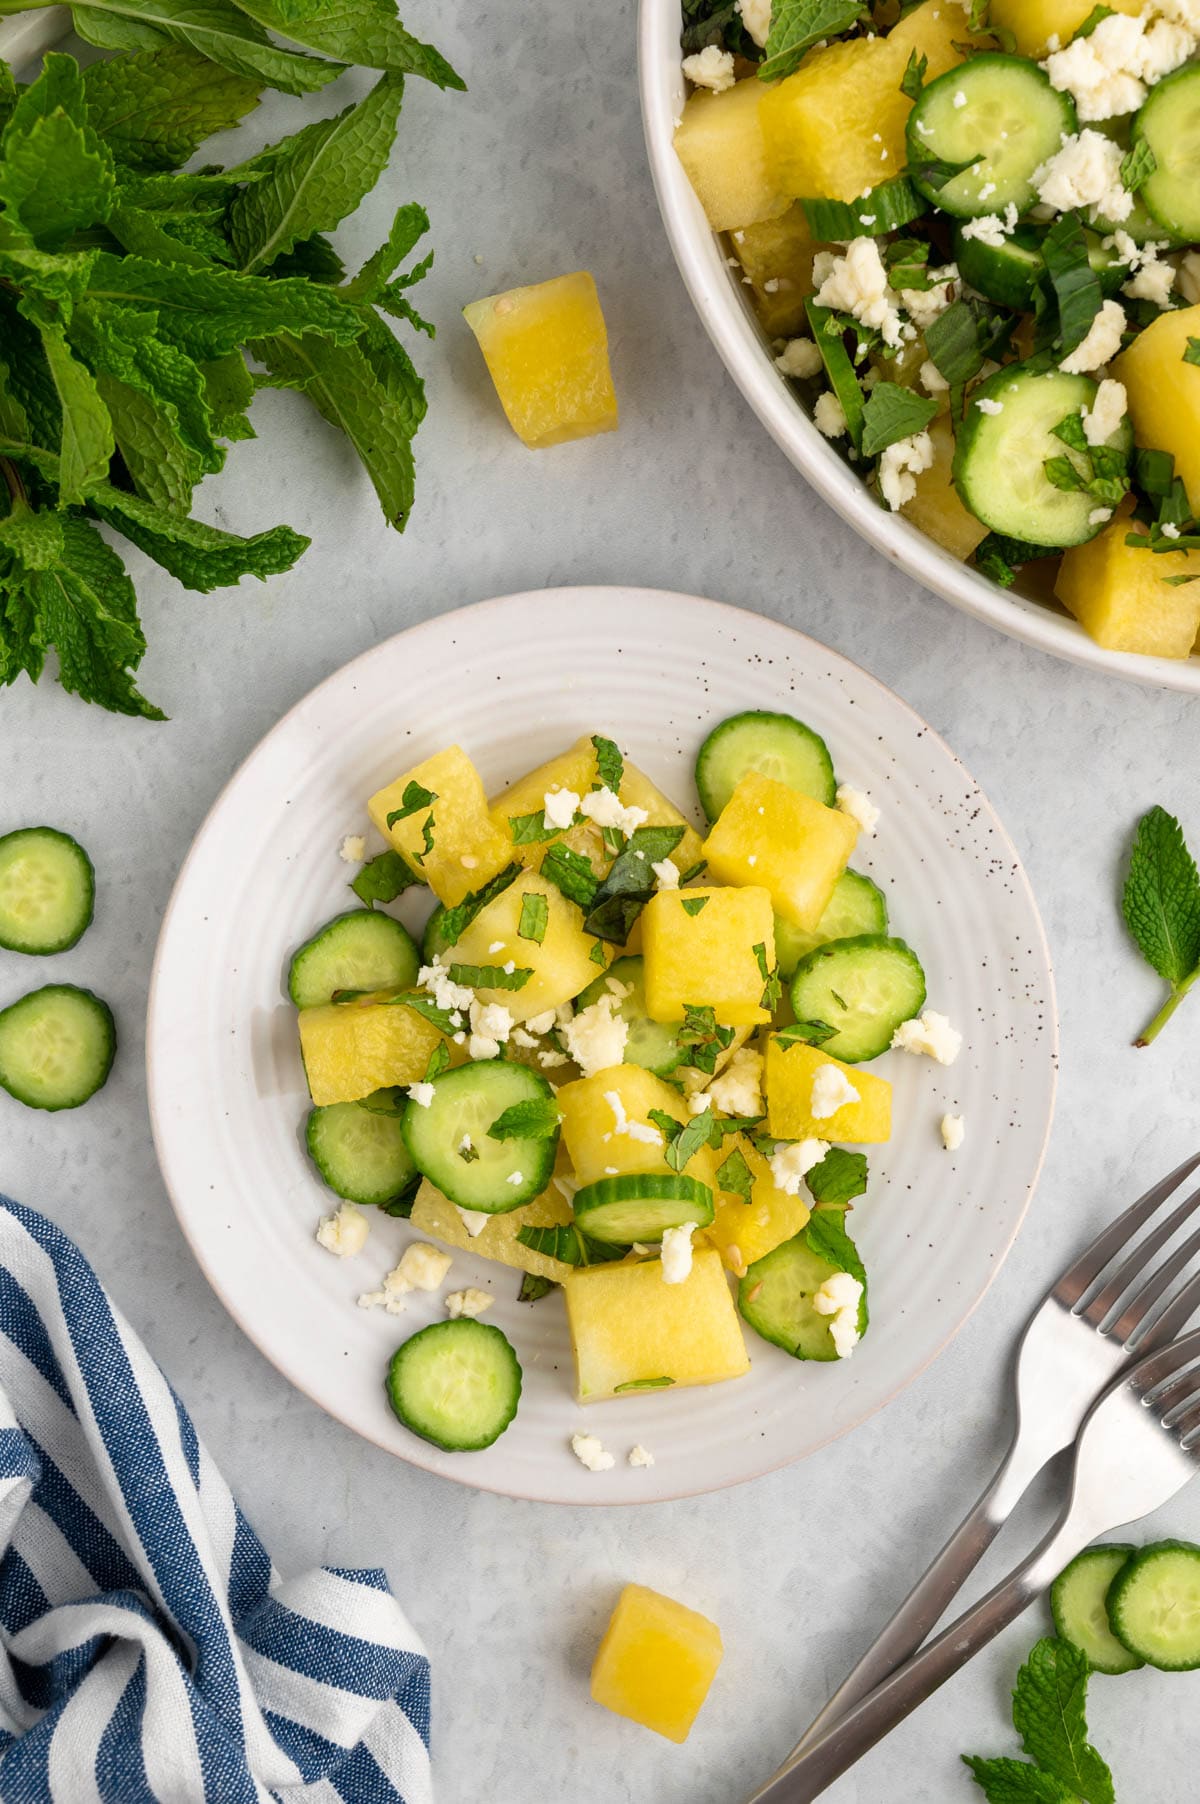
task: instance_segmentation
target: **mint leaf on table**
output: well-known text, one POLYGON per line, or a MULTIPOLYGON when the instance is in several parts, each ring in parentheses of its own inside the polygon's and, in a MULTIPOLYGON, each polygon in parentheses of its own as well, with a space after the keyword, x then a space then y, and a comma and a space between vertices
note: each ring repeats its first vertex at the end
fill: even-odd
POLYGON ((1018 1675, 1014 1692, 1013 1720, 1028 1755, 1086 1804, 1113 1804, 1114 1790, 1110 1769, 1087 1739, 1086 1704, 1089 1665, 1085 1656, 1069 1642, 1046 1636, 1036 1644, 1018 1675))
POLYGON ((420 76, 443 88, 463 90, 467 86, 437 50, 413 37, 400 23, 393 0, 233 0, 240 10, 273 32, 321 53, 350 63, 420 76))
POLYGON ((61 442, 59 480, 61 500, 68 503, 82 502, 89 490, 106 477, 114 448, 112 423, 91 372, 74 356, 61 329, 44 329, 41 336, 44 354, 61 408, 61 442))
POLYGON ((400 264, 406 259, 430 227, 426 210, 417 203, 406 203, 397 210, 385 243, 365 261, 358 274, 343 285, 342 292, 346 298, 378 303, 389 286, 411 286, 426 274, 432 262, 432 254, 406 276, 391 281, 400 264))
POLYGON ((1006 1757, 989 1759, 973 1756, 962 1756, 990 1804, 1078 1804, 1078 1796, 1054 1776, 1023 1761, 1006 1757))
POLYGON ((849 30, 864 13, 860 0, 774 0, 769 33, 763 59, 757 71, 760 79, 773 81, 793 72, 808 49, 823 39, 839 36, 849 30))
POLYGON ((1134 1044, 1142 1048, 1151 1043, 1174 1012, 1200 974, 1200 876, 1177 819, 1156 805, 1138 823, 1122 897, 1122 910, 1127 927, 1148 963, 1171 987, 1171 996, 1134 1044))
POLYGON ((242 77, 296 95, 317 91, 343 72, 338 63, 319 60, 274 44, 258 24, 222 0, 85 0, 74 0, 71 19, 78 34, 96 47, 118 50, 154 50, 169 42, 181 44, 242 77))
POLYGON ((121 257, 102 251, 96 256, 89 293, 98 305, 142 306, 157 311, 159 334, 199 361, 214 358, 269 333, 280 331, 315 333, 344 345, 352 342, 363 332, 364 315, 331 290, 298 278, 274 280, 215 267, 202 270, 130 256, 121 257))
POLYGON ((17 102, 6 128, 0 170, 0 198, 7 210, 43 248, 53 249, 76 230, 105 220, 115 183, 112 155, 89 124, 79 70, 72 57, 51 53, 45 60, 50 75, 27 90, 17 102), (44 110, 52 97, 53 110, 44 110))
POLYGON ((864 428, 861 448, 864 456, 873 457, 891 445, 925 429, 938 411, 938 403, 892 382, 879 381, 868 396, 864 411, 864 428))
POLYGON ((377 902, 390 902, 419 880, 398 852, 384 851, 365 864, 349 886, 357 897, 370 908, 377 902))
POLYGON ((188 588, 203 593, 234 583, 248 575, 262 579, 288 570, 311 541, 284 525, 245 538, 160 507, 139 497, 103 484, 89 493, 89 507, 98 517, 117 529, 188 588))
POLYGON ((126 57, 96 62, 83 71, 82 80, 89 121, 119 162, 142 170, 171 170, 187 161, 207 136, 235 127, 258 103, 260 83, 229 71, 184 45, 167 42, 137 58, 126 57))

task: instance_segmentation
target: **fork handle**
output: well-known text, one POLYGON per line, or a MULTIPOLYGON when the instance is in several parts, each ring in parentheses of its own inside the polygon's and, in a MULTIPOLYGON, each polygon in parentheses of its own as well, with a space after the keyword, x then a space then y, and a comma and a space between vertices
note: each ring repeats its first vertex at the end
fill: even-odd
POLYGON ((1057 1572, 1091 1539, 1091 1528, 1066 1518, 1016 1571, 906 1664, 889 1677, 798 1756, 789 1761, 749 1800, 749 1804, 809 1804, 1016 1618, 1046 1589, 1057 1572))
POLYGON ((809 1727, 788 1758, 790 1762, 826 1734, 829 1729, 918 1650, 983 1555, 1045 1461, 1045 1456, 1028 1452, 1016 1438, 1006 1458, 974 1507, 932 1562, 887 1625, 809 1727))

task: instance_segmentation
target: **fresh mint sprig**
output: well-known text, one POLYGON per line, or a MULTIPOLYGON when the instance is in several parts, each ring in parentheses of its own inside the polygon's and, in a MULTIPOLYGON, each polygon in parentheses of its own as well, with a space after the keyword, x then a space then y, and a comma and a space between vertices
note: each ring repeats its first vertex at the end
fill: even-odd
POLYGON ((1113 1778, 1107 1765, 1088 1740, 1086 1700, 1089 1665, 1084 1655, 1069 1642, 1047 1636, 1037 1643, 1017 1677, 1013 1701, 1013 1720, 1030 1760, 962 1756, 990 1804, 1114 1804, 1113 1778))
POLYGON ((1138 822, 1122 897, 1122 909, 1126 925, 1147 962, 1170 986, 1170 996, 1134 1044, 1144 1048, 1155 1039, 1200 976, 1200 877, 1178 821, 1159 806, 1154 806, 1138 822))

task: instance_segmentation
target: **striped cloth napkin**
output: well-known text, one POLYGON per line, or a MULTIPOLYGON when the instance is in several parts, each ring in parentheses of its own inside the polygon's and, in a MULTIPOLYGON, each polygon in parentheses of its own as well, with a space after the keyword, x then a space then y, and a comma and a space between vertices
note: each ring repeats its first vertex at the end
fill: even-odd
POLYGON ((46 1219, 0 1196, 0 1801, 4 1804, 245 1804, 272 1799, 298 1804, 430 1804, 428 1663, 381 1570, 324 1568, 281 1581, 167 1381, 111 1302, 79 1249, 46 1219))

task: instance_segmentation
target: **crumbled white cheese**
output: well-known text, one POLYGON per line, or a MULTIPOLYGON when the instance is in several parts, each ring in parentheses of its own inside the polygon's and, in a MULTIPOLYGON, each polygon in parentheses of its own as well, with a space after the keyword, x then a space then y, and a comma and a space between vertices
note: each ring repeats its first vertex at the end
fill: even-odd
POLYGON ((881 457, 879 467, 879 482, 881 495, 891 510, 896 511, 916 495, 916 476, 931 468, 936 459, 933 444, 928 431, 923 431, 885 447, 881 457))
POLYGON ((953 96, 952 103, 955 109, 963 109, 968 103, 968 96, 962 89, 958 89, 953 96))
POLYGON ((637 1444, 630 1449, 627 1459, 629 1466, 637 1468, 647 1468, 655 1466, 655 1456, 641 1444, 637 1444))
POLYGON ((690 1115, 699 1115, 712 1106, 712 1098, 706 1090, 702 1089, 691 1094, 686 1100, 690 1115))
POLYGON ((360 863, 365 859, 366 841, 364 835, 347 835, 341 842, 339 849, 339 856, 346 863, 360 863))
POLYGON ((858 1326, 859 1307, 864 1288, 861 1282, 845 1272, 833 1273, 813 1294, 812 1301, 816 1313, 829 1317, 830 1332, 839 1359, 849 1358, 860 1338, 858 1326))
POLYGON ((662 1132, 656 1127, 628 1118, 621 1096, 615 1089, 604 1092, 604 1099, 612 1112, 615 1125, 613 1131, 618 1135, 627 1137, 637 1142, 660 1147, 664 1144, 662 1132))
POLYGON ((501 940, 491 942, 488 948, 489 956, 493 956, 504 950, 506 946, 506 942, 501 940))
POLYGON ((476 1319, 494 1305, 494 1298, 490 1293, 477 1287, 469 1287, 464 1290, 448 1293, 444 1299, 445 1308, 450 1319, 468 1318, 476 1319))
POLYGON ((775 359, 776 367, 787 377, 806 380, 816 375, 823 366, 820 352, 813 340, 803 337, 797 337, 787 342, 784 349, 775 359))
POLYGON ((845 435, 848 429, 848 423, 842 406, 836 395, 831 391, 824 391, 817 397, 814 407, 813 419, 819 431, 825 436, 832 439, 845 435))
POLYGON ((664 1230, 660 1254, 663 1283, 674 1285, 685 1282, 692 1270, 693 1254, 691 1238, 698 1224, 691 1222, 664 1230))
POLYGON ((616 1011, 617 1003, 611 994, 602 994, 596 1001, 561 1026, 561 1034, 567 1050, 586 1077, 622 1063, 628 1036, 628 1023, 616 1011))
POLYGON ((1002 413, 1004 409, 1003 402, 987 397, 979 397, 974 403, 982 414, 996 416, 1002 413))
POLYGON ((610 1470, 615 1464, 615 1456, 605 1449, 596 1435, 577 1433, 572 1435, 570 1445, 577 1459, 591 1472, 600 1472, 610 1470))
POLYGON ((1097 313, 1085 338, 1068 356, 1061 360, 1059 367, 1064 373, 1083 374, 1093 371, 1108 363, 1120 351, 1122 335, 1126 326, 1126 314, 1121 304, 1112 299, 1104 301, 1097 313))
POLYGON ((488 1225, 492 1218, 489 1213, 471 1210, 455 1205, 458 1214, 468 1234, 472 1238, 478 1237, 488 1225))
POLYGON ((1097 507, 1089 511, 1088 520, 1088 525, 1101 525, 1111 519, 1114 511, 1111 507, 1097 507))
POLYGON ((1002 248, 1008 235, 1012 233, 1018 222, 1018 209, 1014 203, 1009 203, 1005 209, 1004 215, 990 214, 976 217, 964 222, 961 229, 963 238, 976 240, 992 248, 1002 248))
POLYGON ((565 830, 571 827, 580 805, 580 796, 566 787, 544 793, 543 799, 543 826, 545 831, 558 830, 565 830))
POLYGON ((569 1062, 566 1055, 556 1050, 549 1049, 538 1052, 538 1062, 545 1069, 553 1069, 562 1066, 569 1062))
POLYGON ((509 1174, 506 1179, 506 1183, 514 1187, 520 1187, 525 1181, 524 1174, 518 1170, 509 1174))
POLYGON ((1099 385, 1092 408, 1084 407, 1082 416, 1086 441, 1091 446, 1104 445, 1119 428, 1127 412, 1127 393, 1122 383, 1106 377, 1099 385))
POLYGON ((940 1132, 945 1150, 952 1152, 958 1150, 963 1143, 965 1135, 964 1119, 962 1115, 943 1114, 940 1123, 940 1132))
POLYGON ((801 1182, 807 1172, 820 1162, 829 1150, 829 1143, 813 1137, 782 1145, 768 1160, 774 1184, 788 1195, 798 1195, 801 1182))
POLYGON ((1180 535, 1180 530, 1179 526, 1172 522, 1165 522, 1161 529, 1163 536, 1172 539, 1177 539, 1180 535))
POLYGON ((340 1258, 353 1257, 362 1251, 368 1237, 370 1225, 369 1219, 355 1203, 345 1200, 335 1212, 321 1218, 316 1231, 316 1240, 321 1247, 340 1258))
POLYGON ((957 1059, 962 1043, 962 1034, 952 1027, 946 1016, 934 1010, 926 1010, 919 1016, 902 1023, 896 1030, 891 1041, 891 1048, 930 1057, 942 1064, 950 1065, 957 1059))
POLYGON ((772 10, 772 0, 735 0, 735 8, 741 16, 744 27, 747 33, 760 48, 765 47, 769 35, 772 10))
MULTIPOLYGON (((750 1046, 743 1046, 734 1053, 725 1069, 710 1081, 708 1095, 714 1105, 728 1116, 757 1117, 765 1112, 761 1085, 764 1066, 763 1056, 750 1046)), ((690 1107, 696 1101, 692 1097, 690 1107)))
POLYGON ((651 867, 660 890, 678 889, 679 885, 680 873, 679 867, 668 857, 662 860, 652 862, 651 867))
POLYGON ((956 295, 955 283, 959 280, 957 266, 952 264, 932 272, 934 279, 927 290, 905 289, 900 292, 900 301, 913 322, 922 333, 952 304, 956 295))
POLYGON ((829 1119, 845 1106, 862 1100, 860 1095, 837 1065, 825 1064, 819 1067, 813 1079, 809 1112, 815 1120, 829 1119))
POLYGON ((683 59, 682 68, 683 74, 694 86, 708 88, 718 95, 735 85, 734 60, 731 53, 714 45, 708 45, 699 52, 683 59))
POLYGON ((599 826, 617 829, 627 838, 648 820, 648 810, 632 805, 623 805, 618 797, 610 788, 602 787, 583 796, 580 803, 581 811, 599 826))
POLYGON ((408 1086, 408 1094, 411 1100, 420 1107, 427 1108, 431 1106, 435 1093, 434 1084, 430 1081, 422 1081, 408 1086))
POLYGON ((1071 94, 1079 119, 1085 122, 1111 119, 1137 111, 1146 98, 1147 89, 1187 60, 1197 46, 1195 32, 1183 23, 1153 16, 1159 9, 1156 5, 1134 16, 1118 12, 1102 19, 1088 35, 1074 38, 1066 47, 1052 52, 1042 65, 1055 89, 1071 94))
POLYGON ((421 967, 418 973, 417 985, 432 995, 438 1007, 453 1011, 470 1009, 474 998, 474 991, 468 987, 454 983, 450 978, 444 965, 436 961, 433 965, 421 967))
POLYGON ((1159 260, 1155 251, 1154 255, 1141 261, 1141 265, 1122 289, 1122 293, 1131 299, 1144 299, 1152 302, 1162 310, 1168 307, 1176 279, 1176 271, 1170 263, 1159 260))
POLYGON ((357 1300, 360 1308, 383 1307, 390 1315, 404 1312, 404 1298, 413 1291, 433 1291, 444 1281, 452 1262, 452 1256, 427 1243, 412 1243, 405 1251, 397 1265, 385 1275, 381 1289, 360 1294, 357 1300))
POLYGON ((936 396, 948 391, 949 384, 932 360, 926 360, 920 367, 919 380, 929 395, 936 396))
POLYGON ((469 1043, 470 1057, 474 1060, 484 1060, 497 1057, 502 1043, 508 1040, 514 1025, 512 1015, 506 1006, 498 1004, 483 1004, 473 1000, 470 1006, 471 1033, 469 1043))
POLYGON ((528 1019, 525 1025, 530 1032, 539 1035, 543 1035, 552 1031, 556 1023, 555 1010, 551 1009, 528 1019))
POLYGON ((1090 219, 1102 218, 1116 225, 1129 217, 1134 199, 1123 186, 1120 169, 1124 153, 1117 142, 1094 130, 1085 129, 1076 134, 1062 134, 1059 151, 1036 170, 1031 178, 1040 202, 1060 213, 1074 208, 1090 210, 1090 219))
POLYGON ((837 808, 855 820, 861 831, 870 836, 874 836, 882 812, 871 800, 867 793, 847 784, 842 784, 837 787, 835 798, 837 808))
POLYGON ((527 1032, 524 1028, 518 1026, 513 1028, 510 1038, 511 1043, 526 1049, 536 1049, 538 1042, 535 1036, 527 1032))
MULTIPOLYGON (((894 348, 902 339, 898 298, 889 287, 887 273, 882 261, 877 240, 862 236, 850 242, 844 254, 833 258, 816 296, 817 304, 852 315, 865 325, 879 330, 885 344, 894 348)), ((814 261, 814 282, 817 278, 816 259, 814 261)))

